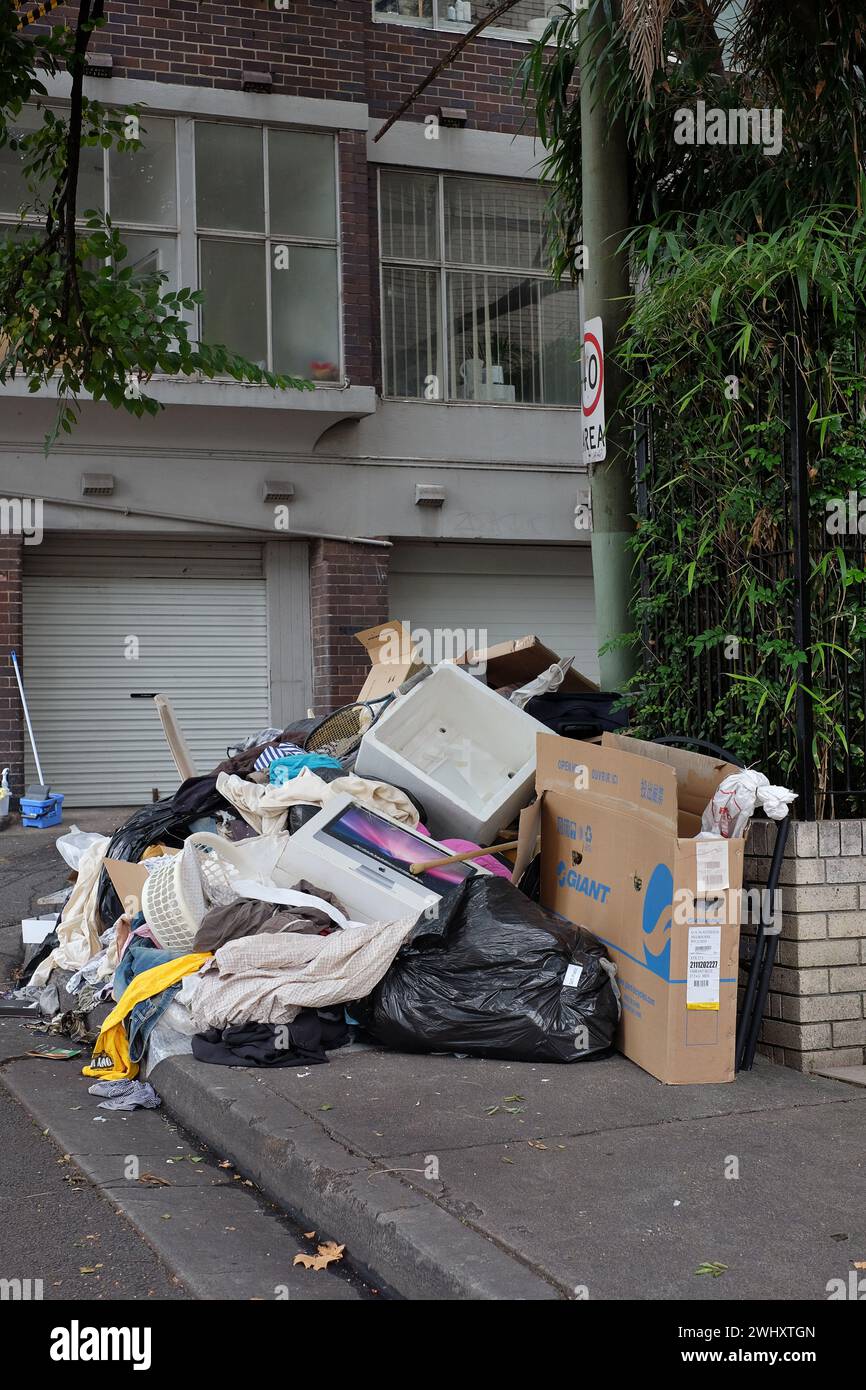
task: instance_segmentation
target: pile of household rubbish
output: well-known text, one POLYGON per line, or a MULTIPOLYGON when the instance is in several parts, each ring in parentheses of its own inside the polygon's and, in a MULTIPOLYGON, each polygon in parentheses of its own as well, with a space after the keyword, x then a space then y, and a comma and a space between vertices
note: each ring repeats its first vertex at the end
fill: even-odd
POLYGON ((616 877, 629 838, 632 814, 644 815, 646 834, 671 834, 662 803, 671 785, 670 801, 711 793, 704 822, 690 828, 696 839, 735 841, 756 804, 782 817, 791 793, 717 761, 711 783, 683 774, 669 750, 633 785, 622 768, 628 712, 532 636, 430 667, 419 660, 404 625, 392 622, 360 635, 372 665, 356 703, 329 715, 253 732, 207 775, 196 774, 168 700, 156 697, 166 736, 184 780, 175 794, 139 810, 111 837, 74 830, 56 842, 75 876, 52 931, 33 955, 13 1000, 37 1013, 49 1030, 93 1047, 85 1073, 106 1109, 158 1105, 148 1077, 165 1057, 190 1052, 202 1063, 250 1068, 324 1064, 333 1050, 358 1041, 402 1050, 521 1060, 576 1062, 611 1052, 624 1011, 618 972, 630 953, 599 915, 614 902, 616 877), (637 803, 614 804, 617 789, 637 803), (604 809, 615 817, 605 838, 604 809))

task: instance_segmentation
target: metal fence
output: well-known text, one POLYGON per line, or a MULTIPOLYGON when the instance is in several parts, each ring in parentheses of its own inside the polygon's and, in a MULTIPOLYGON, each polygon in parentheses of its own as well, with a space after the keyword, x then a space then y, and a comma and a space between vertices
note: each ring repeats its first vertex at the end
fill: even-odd
MULTIPOLYGON (((807 418, 804 380, 797 361, 790 352, 783 363, 774 406, 784 426, 778 470, 755 481, 762 492, 760 510, 767 522, 760 546, 747 546, 741 535, 721 539, 702 567, 702 576, 689 594, 643 618, 641 634, 647 659, 669 660, 675 633, 695 644, 677 642, 686 665, 681 678, 687 690, 690 728, 657 730, 705 737, 738 751, 737 733, 749 722, 753 764, 797 792, 796 815, 803 820, 866 815, 866 619, 852 619, 851 608, 859 602, 866 614, 866 537, 855 528, 832 536, 827 530, 827 506, 821 495, 819 433, 807 418), (796 692, 781 719, 755 718, 745 696, 742 676, 789 682, 796 673, 796 692), (779 656, 768 650, 759 655, 753 640, 779 631, 780 625, 807 658, 795 672, 782 670, 779 656), (736 568, 747 563, 764 601, 751 612, 741 610, 732 624, 736 568), (721 629, 748 637, 732 663, 723 641, 696 642, 702 632, 721 629), (818 702, 828 703, 842 732, 828 740, 824 736, 826 717, 816 740, 818 702), (838 600, 845 587, 846 615, 840 620, 838 600)), ((662 456, 666 438, 648 413, 636 423, 636 489, 638 514, 659 526, 673 548, 678 517, 688 508, 696 518, 719 509, 718 481, 711 474, 680 478, 672 491, 662 456)), ((651 553, 639 567, 640 595, 649 598, 651 553)), ((850 402, 850 410, 863 418, 863 393, 850 402)), ((859 474, 866 483, 866 451, 859 463, 859 474)), ((860 484, 864 505, 863 527, 866 532, 866 489, 860 484)), ((818 391, 818 418, 826 406, 818 391)), ((852 477, 858 472, 858 459, 852 459, 852 477)), ((863 361, 855 343, 855 362, 863 361)))

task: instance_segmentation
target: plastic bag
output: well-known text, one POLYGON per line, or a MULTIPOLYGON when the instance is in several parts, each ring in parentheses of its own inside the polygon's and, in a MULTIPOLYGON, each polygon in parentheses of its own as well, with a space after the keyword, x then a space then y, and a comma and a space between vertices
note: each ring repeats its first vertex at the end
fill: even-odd
POLYGON ((83 832, 74 824, 69 831, 57 839, 56 844, 57 849, 67 864, 74 872, 78 871, 82 854, 93 844, 106 840, 108 837, 92 832, 83 832))
POLYGON ((530 699, 558 690, 574 660, 574 656, 561 659, 512 693, 509 698, 510 702, 523 709, 530 699))
POLYGON ((796 799, 796 794, 783 787, 771 785, 765 775, 752 769, 744 769, 729 776, 722 781, 702 816, 703 837, 719 835, 725 839, 745 836, 749 821, 757 806, 761 807, 768 818, 779 821, 788 816, 788 807, 796 799))
POLYGON ((381 982, 366 999, 350 1006, 350 1013, 381 1043, 408 1052, 444 1051, 511 1060, 574 1062, 602 1054, 611 1047, 620 1014, 619 991, 604 947, 589 933, 537 905, 505 879, 475 875, 440 900, 435 920, 422 916, 381 982))
POLYGON ((174 998, 166 1008, 153 1027, 148 1037, 146 1055, 146 1070, 148 1074, 165 1058, 179 1055, 192 1054, 192 1039, 198 1030, 188 1010, 174 998))

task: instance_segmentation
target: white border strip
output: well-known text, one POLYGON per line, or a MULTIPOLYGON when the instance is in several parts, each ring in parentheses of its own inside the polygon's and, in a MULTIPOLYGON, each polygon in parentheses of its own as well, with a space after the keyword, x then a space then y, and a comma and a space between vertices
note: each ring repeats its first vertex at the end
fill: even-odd
MULTIPOLYGON (((138 105, 164 114, 189 115, 314 127, 325 129, 367 130, 369 117, 367 103, 330 100, 275 94, 266 95, 231 89, 190 86, 122 77, 84 79, 86 95, 107 105, 138 105)), ((64 73, 51 77, 41 72, 40 77, 50 99, 67 100, 71 90, 71 75, 64 73)))

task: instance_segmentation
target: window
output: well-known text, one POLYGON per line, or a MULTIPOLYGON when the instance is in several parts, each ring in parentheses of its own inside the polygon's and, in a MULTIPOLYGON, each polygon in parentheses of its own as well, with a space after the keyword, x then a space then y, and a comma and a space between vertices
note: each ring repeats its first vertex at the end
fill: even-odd
MULTIPOLYGON (((140 117, 141 149, 125 153, 87 146, 82 151, 78 204, 80 217, 91 207, 109 213, 129 253, 123 264, 142 276, 159 270, 168 276, 167 289, 183 284, 204 290, 200 334, 207 341, 221 344, 270 370, 327 383, 342 381, 340 334, 339 251, 335 142, 331 134, 148 115, 140 117)), ((22 153, 7 146, 0 147, 0 236, 26 234, 40 225, 41 206, 24 181, 22 153), (34 208, 22 223, 20 212, 26 203, 34 208)), ((19 135, 38 128, 42 112, 28 107, 14 123, 19 135)))
POLYGON ((316 381, 336 382, 341 379, 338 242, 335 143, 330 135, 201 121, 195 123, 195 185, 200 284, 205 296, 202 314, 202 338, 225 344, 261 366, 316 381))
MULTIPOLYGON (((381 20, 408 23, 441 30, 464 31, 489 11, 493 0, 373 0, 374 17, 381 20)), ((484 31, 481 37, 497 34, 536 40, 545 30, 551 18, 562 12, 574 8, 573 0, 520 0, 515 6, 503 16, 501 24, 484 31)))
MULTIPOLYGON (((141 275, 158 269, 168 275, 170 288, 177 288, 178 205, 174 121, 147 116, 141 118, 141 148, 135 152, 121 153, 95 145, 82 148, 77 201, 80 220, 89 209, 108 212, 121 234, 129 255, 123 265, 132 265, 141 275)), ((33 207, 26 217, 24 226, 38 228, 41 209, 39 189, 35 195, 24 181, 22 152, 5 146, 0 151, 0 225, 17 226, 23 206, 33 207)), ((20 137, 42 125, 42 111, 26 107, 15 121, 15 135, 20 137)))
POLYGON ((547 267, 544 230, 545 189, 537 184, 383 170, 380 175, 380 239, 382 262, 383 385, 385 395, 404 398, 463 400, 517 404, 579 404, 579 323, 577 290, 556 285, 547 267))

